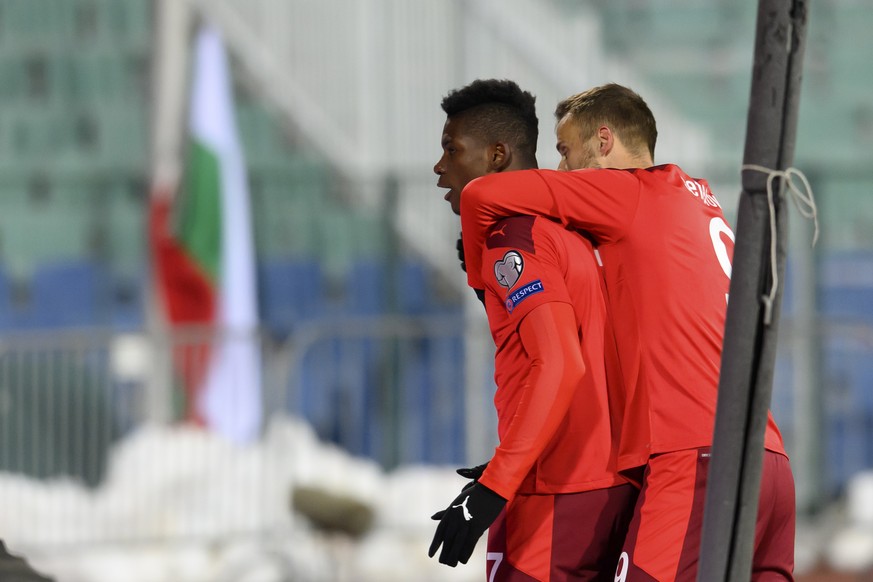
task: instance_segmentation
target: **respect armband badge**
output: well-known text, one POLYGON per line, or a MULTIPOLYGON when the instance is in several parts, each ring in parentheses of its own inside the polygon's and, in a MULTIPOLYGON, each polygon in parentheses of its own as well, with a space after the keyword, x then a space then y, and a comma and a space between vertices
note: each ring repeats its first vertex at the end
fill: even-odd
POLYGON ((525 299, 544 290, 543 284, 541 280, 538 279, 524 285, 508 295, 505 302, 506 309, 510 313, 525 299))

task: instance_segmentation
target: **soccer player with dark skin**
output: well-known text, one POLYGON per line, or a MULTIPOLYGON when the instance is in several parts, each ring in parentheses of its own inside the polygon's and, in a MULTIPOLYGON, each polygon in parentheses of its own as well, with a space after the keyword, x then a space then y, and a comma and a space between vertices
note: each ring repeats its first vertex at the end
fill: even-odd
MULTIPOLYGON (((638 491, 617 473, 617 420, 623 409, 623 386, 618 380, 618 364, 599 271, 590 242, 546 219, 523 216, 502 220, 492 228, 478 253, 483 262, 484 302, 496 348, 495 371, 499 444, 487 466, 467 475, 475 478, 447 508, 434 516, 439 522, 429 552, 451 567, 468 561, 480 536, 488 529, 486 578, 491 581, 611 580, 638 491)), ((496 173, 510 175, 519 170, 536 167, 537 122, 533 96, 509 81, 480 80, 449 94, 441 104, 447 115, 441 141, 443 155, 434 167, 440 187, 449 189, 445 197, 456 214, 460 211, 464 187, 477 177, 496 173)))
MULTIPOLYGON (((486 283, 480 275, 484 259, 478 249, 504 217, 520 214, 551 217, 570 229, 584 231, 598 247, 628 396, 619 448, 619 469, 641 483, 640 496, 613 580, 621 582, 696 580, 707 472, 712 440, 734 236, 705 180, 691 178, 676 165, 653 165, 657 132, 654 117, 641 97, 629 89, 611 83, 562 100, 556 110, 557 147, 561 157, 560 171, 532 170, 484 177, 469 183, 460 200, 468 283, 478 289, 486 283)), ((793 580, 795 512, 794 482, 781 437, 771 415, 765 434, 765 455, 751 579, 759 582, 793 580)))

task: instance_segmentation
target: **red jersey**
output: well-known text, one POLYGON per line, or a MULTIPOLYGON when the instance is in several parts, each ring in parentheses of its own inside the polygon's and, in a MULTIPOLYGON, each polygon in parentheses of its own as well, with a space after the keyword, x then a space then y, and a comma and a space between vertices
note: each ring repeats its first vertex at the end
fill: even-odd
MULTIPOLYGON (((478 251, 490 227, 501 217, 520 214, 544 215, 560 220, 566 227, 586 231, 597 245, 601 259, 628 398, 622 429, 619 466, 623 470, 644 464, 650 454, 707 446, 712 442, 734 236, 705 180, 692 179, 674 164, 641 169, 596 169, 567 172, 536 170, 492 174, 470 182, 461 196, 462 225, 469 285, 482 289, 478 251)), ((765 448, 784 454, 781 436, 770 415, 765 437, 765 448)))
MULTIPOLYGON (((613 486, 624 482, 617 474, 617 446, 611 428, 620 421, 622 403, 611 408, 604 359, 605 342, 615 342, 608 324, 599 271, 590 242, 542 218, 523 216, 501 220, 491 230, 480 255, 488 320, 496 346, 495 365, 496 394, 494 400, 497 411, 500 443, 480 482, 508 499, 516 493, 555 494, 581 492, 613 486), (581 378, 565 388, 569 393, 564 401, 548 391, 557 389, 551 385, 539 386, 531 379, 532 357, 519 334, 520 323, 535 309, 551 302, 567 303, 572 309, 565 310, 576 320, 558 322, 565 330, 568 325, 573 350, 580 349, 585 371, 581 378), (531 435, 549 420, 557 421, 555 432, 538 447, 531 435), (525 435, 513 423, 527 423, 525 435), (610 417, 610 410, 615 410, 616 424, 610 417)), ((546 354, 542 361, 546 366, 553 365, 546 354)))

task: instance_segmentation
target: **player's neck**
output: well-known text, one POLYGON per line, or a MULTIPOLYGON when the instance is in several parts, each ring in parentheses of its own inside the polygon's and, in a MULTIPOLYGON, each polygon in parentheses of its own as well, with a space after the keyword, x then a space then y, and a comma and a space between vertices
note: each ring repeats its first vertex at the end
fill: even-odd
POLYGON ((631 155, 625 152, 623 152, 603 158, 600 163, 600 167, 606 168, 625 169, 642 169, 651 167, 654 165, 651 157, 647 156, 642 157, 631 155))
POLYGON ((638 169, 650 167, 654 165, 651 155, 647 152, 633 151, 626 147, 621 141, 616 139, 611 147, 605 155, 600 157, 600 166, 605 168, 628 169, 638 169))
POLYGON ((503 171, 505 172, 510 171, 514 171, 534 169, 538 169, 538 165, 536 161, 531 162, 527 162, 513 163, 506 167, 503 171))

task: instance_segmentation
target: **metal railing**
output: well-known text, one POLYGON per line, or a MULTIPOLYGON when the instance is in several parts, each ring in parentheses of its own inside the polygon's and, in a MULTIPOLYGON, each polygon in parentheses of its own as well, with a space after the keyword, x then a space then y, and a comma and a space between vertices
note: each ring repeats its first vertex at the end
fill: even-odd
POLYGON ((302 325, 274 360, 286 367, 277 371, 276 386, 285 387, 272 394, 277 400, 268 404, 267 409, 282 408, 295 411, 314 425, 319 435, 342 446, 353 453, 373 458, 387 468, 408 463, 456 463, 466 460, 466 401, 464 333, 465 325, 462 317, 452 316, 410 317, 401 316, 345 318, 302 325))
MULTIPOLYGON (((497 430, 487 418, 468 423, 462 320, 457 316, 371 318, 317 321, 301 325, 286 343, 280 344, 265 336, 250 338, 262 347, 265 428, 257 442, 239 445, 183 420, 189 395, 181 381, 183 368, 197 362, 216 335, 203 330, 162 337, 118 336, 94 330, 9 337, 0 340, 0 535, 23 548, 45 549, 86 544, 223 538, 241 534, 267 534, 290 526, 289 493, 296 479, 325 470, 324 459, 314 459, 304 452, 306 442, 326 441, 383 470, 402 464, 453 464, 466 462, 468 427, 487 435, 497 430), (291 421, 301 416, 309 425, 291 421)), ((484 381, 474 392, 484 410, 490 397, 484 381)))
MULTIPOLYGON (((288 496, 294 481, 337 469, 305 452, 303 444, 320 440, 385 470, 401 465, 482 462, 496 435, 490 377, 470 378, 464 340, 468 320, 452 314, 422 317, 365 317, 315 320, 298 325, 286 342, 278 343, 265 334, 255 338, 262 351, 265 426, 257 442, 239 446, 183 421, 186 395, 180 373, 216 335, 200 329, 156 338, 88 331, 24 334, 0 339, 0 534, 22 548, 46 549, 115 542, 225 538, 242 534, 268 535, 293 525, 288 496), (477 453, 470 440, 483 444, 477 453), (305 426, 289 419, 306 418, 305 426)), ((827 495, 837 495, 855 472, 873 467, 873 329, 869 323, 821 320, 818 331, 822 347, 821 420, 823 426, 821 475, 827 495)), ((773 407, 790 455, 810 420, 798 412, 794 391, 792 325, 787 317, 776 372, 773 407)))

